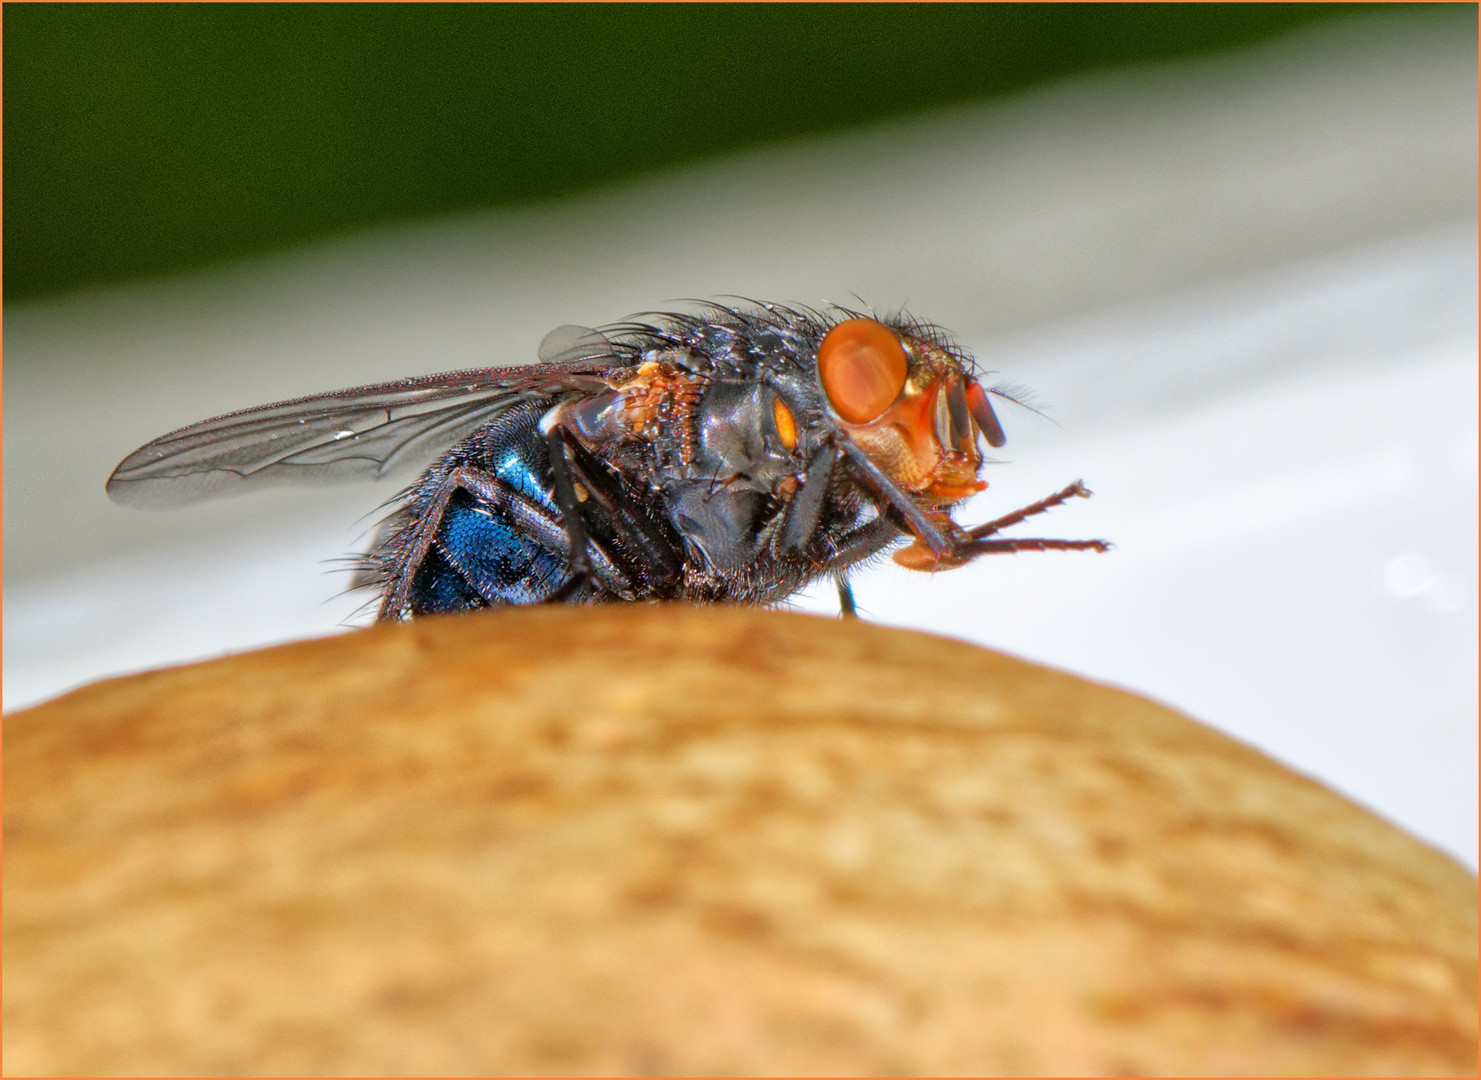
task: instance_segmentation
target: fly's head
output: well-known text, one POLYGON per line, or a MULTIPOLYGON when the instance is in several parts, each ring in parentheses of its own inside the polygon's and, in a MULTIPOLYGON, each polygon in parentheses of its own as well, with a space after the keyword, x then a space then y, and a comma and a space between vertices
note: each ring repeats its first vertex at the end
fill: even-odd
POLYGON ((816 354, 817 382, 839 427, 901 488, 933 505, 946 507, 984 489, 988 485, 977 478, 983 459, 978 447, 979 433, 993 447, 1004 445, 1004 437, 985 392, 956 353, 928 335, 918 335, 872 318, 859 317, 835 324, 823 337, 816 354))

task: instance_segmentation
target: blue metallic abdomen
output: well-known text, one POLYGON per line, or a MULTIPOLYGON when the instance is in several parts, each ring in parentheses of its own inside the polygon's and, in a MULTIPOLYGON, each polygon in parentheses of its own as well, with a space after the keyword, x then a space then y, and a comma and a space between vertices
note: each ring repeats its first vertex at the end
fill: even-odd
MULTIPOLYGON (((408 598, 417 615, 470 610, 490 606, 539 603, 551 598, 570 578, 566 562, 520 532, 497 510, 465 490, 458 490, 451 498, 431 549, 414 578, 408 598)), ((531 412, 513 431, 500 424, 497 443, 489 447, 489 458, 477 463, 543 507, 556 512, 545 440, 537 429, 538 416, 531 412)))

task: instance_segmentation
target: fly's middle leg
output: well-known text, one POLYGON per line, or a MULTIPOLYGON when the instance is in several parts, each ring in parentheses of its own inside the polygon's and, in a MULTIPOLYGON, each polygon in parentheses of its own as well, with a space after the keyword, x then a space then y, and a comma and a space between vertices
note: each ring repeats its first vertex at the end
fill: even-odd
POLYGON ((550 455, 557 482, 556 497, 560 503, 561 470, 565 470, 572 509, 561 503, 564 516, 588 535, 588 523, 602 533, 616 538, 635 581, 640 581, 650 594, 665 596, 683 576, 683 555, 673 539, 666 535, 609 469, 564 428, 557 425, 549 433, 550 455), (574 486, 579 483, 586 498, 578 502, 574 486))
POLYGON ((841 575, 835 579, 840 608, 840 617, 846 619, 857 619, 858 615, 855 600, 851 586, 845 577, 841 575))
POLYGON ((569 542, 570 555, 568 562, 573 579, 579 581, 590 576, 588 553, 588 539, 575 488, 571 478, 565 449, 567 441, 561 428, 555 426, 548 434, 547 443, 552 475, 554 496, 558 506, 569 542))

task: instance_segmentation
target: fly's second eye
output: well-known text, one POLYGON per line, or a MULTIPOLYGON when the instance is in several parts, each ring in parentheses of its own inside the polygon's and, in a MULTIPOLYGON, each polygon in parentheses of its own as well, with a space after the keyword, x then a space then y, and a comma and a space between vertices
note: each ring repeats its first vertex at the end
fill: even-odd
POLYGON ((872 319, 858 318, 835 325, 824 338, 819 348, 817 361, 820 383, 835 411, 846 423, 861 424, 875 420, 896 400, 904 387, 908 372, 908 363, 903 344, 893 330, 872 319))

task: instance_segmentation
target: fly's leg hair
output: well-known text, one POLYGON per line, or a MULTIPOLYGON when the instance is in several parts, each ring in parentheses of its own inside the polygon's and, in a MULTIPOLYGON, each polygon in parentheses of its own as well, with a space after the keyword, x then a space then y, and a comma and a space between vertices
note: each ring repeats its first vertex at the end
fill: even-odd
MULTIPOLYGON (((620 541, 625 551, 661 595, 683 577, 683 555, 624 490, 609 469, 563 428, 556 425, 549 433, 550 456, 557 483, 557 501, 561 499, 559 484, 563 475, 573 509, 562 513, 586 535, 584 518, 603 526, 620 541), (585 491, 588 499, 578 503, 574 489, 577 481, 585 491)), ((594 542, 590 542, 593 550, 598 550, 594 542)))
MULTIPOLYGON (((572 545, 566 529, 550 512, 493 474, 469 465, 461 465, 451 470, 441 478, 430 502, 421 512, 397 559, 398 566, 387 588, 378 616, 379 621, 393 621, 401 618, 408 602, 413 580, 430 551, 454 493, 460 489, 466 490, 509 518, 518 531, 555 555, 570 561, 572 545)), ((608 591, 618 595, 630 594, 632 588, 626 576, 617 568, 608 555, 593 543, 588 542, 588 572, 608 591)))
POLYGON ((840 539, 834 554, 823 566, 824 571, 841 571, 876 554, 908 532, 887 516, 883 514, 853 530, 840 539))

